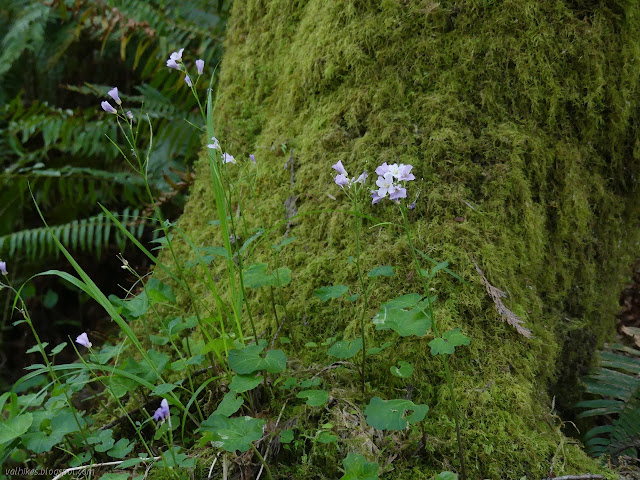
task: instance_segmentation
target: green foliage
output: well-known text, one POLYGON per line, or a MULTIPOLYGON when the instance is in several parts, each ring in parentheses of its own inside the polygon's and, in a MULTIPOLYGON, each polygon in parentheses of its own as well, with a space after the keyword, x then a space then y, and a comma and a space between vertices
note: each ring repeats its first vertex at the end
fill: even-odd
POLYGON ((375 396, 366 407, 365 412, 367 423, 375 428, 382 430, 404 430, 408 425, 422 421, 430 408, 426 405, 416 405, 412 401, 403 399, 385 400, 375 396), (409 411, 413 412, 408 415, 405 414, 409 411))
POLYGON ((579 402, 576 407, 589 409, 580 414, 579 417, 594 417, 605 416, 609 418, 614 417, 613 422, 593 428, 585 434, 584 441, 588 452, 594 456, 608 455, 614 458, 625 455, 637 458, 640 447, 640 376, 640 351, 620 345, 612 345, 609 349, 599 352, 599 365, 596 371, 583 380, 588 392, 603 397, 597 400, 590 400, 579 402))
POLYGON ((377 463, 373 462, 367 462, 364 456, 357 454, 351 453, 342 461, 345 471, 345 473, 340 480, 377 480, 379 477, 379 467, 377 463))
POLYGON ((202 443, 210 441, 215 446, 230 452, 238 451, 245 452, 251 448, 252 442, 259 440, 262 436, 262 427, 266 422, 262 420, 246 416, 242 417, 230 418, 217 414, 213 414, 206 420, 202 424, 198 431, 203 432, 202 443))

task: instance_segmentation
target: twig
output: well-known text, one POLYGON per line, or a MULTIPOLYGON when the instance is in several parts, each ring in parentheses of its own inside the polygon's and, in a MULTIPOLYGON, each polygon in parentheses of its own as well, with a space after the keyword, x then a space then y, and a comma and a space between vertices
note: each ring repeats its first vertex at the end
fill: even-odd
MULTIPOLYGON (((289 400, 286 400, 282 407, 278 418, 274 427, 274 430, 277 429, 279 423, 281 419, 284 409, 285 408, 288 401, 289 400)), ((266 462, 266 460, 270 451, 271 446, 271 442, 270 441, 265 452, 264 458, 266 462)), ((262 464, 258 474, 255 480, 259 480, 263 471, 264 467, 264 464, 262 464)))
MULTIPOLYGON (((102 463, 86 465, 82 466, 69 468, 52 478, 52 480, 59 480, 65 475, 72 472, 85 470, 88 469, 92 469, 95 467, 112 466, 121 464, 125 460, 121 460, 117 461, 107 462, 102 463)), ((157 461, 163 458, 159 456, 157 457, 153 457, 152 460, 157 461)), ((144 459, 146 460, 150 460, 152 459, 144 459)))
POLYGON ((349 365, 357 369, 356 365, 350 362, 344 361, 338 361, 340 362, 335 362, 321 370, 312 377, 312 381, 314 379, 326 371, 344 365, 349 365))
POLYGON ((208 473, 207 480, 211 478, 212 472, 215 465, 218 459, 219 454, 216 454, 216 457, 215 457, 213 462, 208 473))

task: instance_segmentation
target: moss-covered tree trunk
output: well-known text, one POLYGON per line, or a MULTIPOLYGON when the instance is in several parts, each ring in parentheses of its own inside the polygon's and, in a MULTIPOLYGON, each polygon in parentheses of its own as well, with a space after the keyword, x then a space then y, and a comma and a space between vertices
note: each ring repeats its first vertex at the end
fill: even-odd
MULTIPOLYGON (((540 478, 550 473, 585 473, 596 465, 562 434, 551 403, 567 408, 577 399, 578 380, 594 351, 613 331, 613 317, 631 259, 637 257, 639 146, 640 7, 636 1, 520 0, 272 0, 235 0, 229 27, 216 120, 218 136, 238 159, 253 152, 258 164, 254 195, 245 196, 243 208, 250 225, 270 227, 293 213, 347 207, 346 199, 332 180, 331 165, 340 159, 350 173, 374 170, 381 162, 413 164, 417 180, 409 200, 420 194, 410 217, 417 248, 439 260, 446 260, 471 286, 442 275, 435 281, 436 315, 444 328, 460 327, 473 341, 452 359, 470 478, 540 478), (474 265, 475 260, 490 284, 508 293, 504 305, 522 319, 535 337, 526 339, 501 319, 474 265)), ((341 283, 358 288, 355 267, 347 258, 355 253, 350 215, 330 212, 299 217, 279 230, 271 243, 286 232, 298 240, 280 255, 280 262, 293 270, 293 284, 285 290, 288 317, 280 334, 291 338, 290 352, 310 362, 320 359, 301 346, 334 335, 357 336, 357 325, 346 305, 328 309, 311 294, 320 286, 341 283)), ((387 478, 427 478, 437 470, 457 468, 455 434, 441 362, 429 354, 428 337, 406 344, 397 354, 415 365, 411 397, 432 407, 424 425, 426 446, 399 453, 387 478)), ((402 292, 419 291, 419 281, 411 275, 408 246, 401 233, 365 222, 364 270, 380 265, 399 265, 398 273, 373 293, 369 320, 381 303, 402 292)), ((200 244, 209 245, 217 227, 207 224, 216 214, 204 161, 181 224, 200 244)), ((313 478, 336 478, 335 465, 350 450, 382 448, 367 441, 364 426, 353 424, 326 464, 319 460, 313 478)), ((387 222, 399 220, 393 204, 366 206, 365 213, 387 222)), ((273 334, 277 326, 269 309, 256 309, 261 329, 273 334)), ((369 381, 387 381, 383 368, 376 368, 369 381)), ((381 461, 397 452, 389 445, 381 461)), ((204 288, 201 293, 212 305, 214 300, 204 288)), ((369 328, 370 342, 380 334, 369 328)))

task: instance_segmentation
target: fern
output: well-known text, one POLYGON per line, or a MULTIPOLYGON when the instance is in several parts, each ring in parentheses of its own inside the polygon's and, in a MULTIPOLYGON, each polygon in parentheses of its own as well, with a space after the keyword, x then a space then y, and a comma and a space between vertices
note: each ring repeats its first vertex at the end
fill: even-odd
POLYGON ((599 399, 580 402, 575 406, 588 409, 580 414, 578 418, 601 416, 607 416, 615 419, 609 424, 595 427, 584 436, 585 445, 588 452, 594 456, 610 455, 614 460, 621 455, 631 456, 637 458, 640 445, 640 350, 634 349, 615 344, 610 349, 599 353, 600 365, 594 374, 585 378, 584 383, 588 392, 604 397, 599 399))
MULTIPOLYGON (((95 216, 51 227, 52 233, 71 251, 95 254, 99 258, 102 250, 111 244, 115 244, 121 252, 126 246, 127 238, 123 232, 117 228, 113 228, 114 235, 111 235, 113 222, 102 213, 95 216)), ((55 245, 53 238, 48 233, 46 227, 23 230, 0 237, 0 257, 9 258, 19 255, 23 256, 30 261, 44 259, 53 255, 58 259, 60 251, 55 245)), ((139 216, 140 211, 127 208, 122 213, 113 215, 126 227, 129 232, 137 238, 142 238, 145 227, 152 225, 148 220, 139 216)), ((156 234, 154 229, 154 239, 156 234)))

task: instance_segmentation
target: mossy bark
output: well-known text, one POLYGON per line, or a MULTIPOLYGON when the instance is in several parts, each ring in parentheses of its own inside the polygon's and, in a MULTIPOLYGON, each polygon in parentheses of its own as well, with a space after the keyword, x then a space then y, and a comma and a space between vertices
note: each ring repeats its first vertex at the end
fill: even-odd
MULTIPOLYGON (((639 94, 640 56, 640 5, 633 1, 431 0, 236 0, 230 20, 216 118, 219 138, 237 158, 253 153, 258 161, 255 192, 243 198, 243 208, 250 225, 269 227, 284 219, 294 203, 298 213, 346 207, 346 199, 332 181, 331 165, 340 159, 352 175, 385 162, 412 163, 420 195, 410 217, 417 248, 440 260, 447 260, 471 287, 443 275, 435 282, 438 320, 446 328, 460 327, 473 341, 452 359, 470 478, 541 478, 554 466, 554 474, 593 472, 597 465, 561 433, 548 391, 556 385, 556 405, 570 406, 578 385, 571 375, 613 331, 613 317, 631 260, 638 255, 639 94), (509 294, 504 303, 534 331, 529 340, 501 321, 473 266, 474 259, 491 283, 509 294)), ((285 292, 288 318, 281 333, 291 338, 291 352, 309 361, 318 360, 301 346, 343 332, 350 338, 359 334, 346 303, 340 311, 320 304, 311 293, 320 286, 341 283, 357 288, 355 266, 346 259, 355 252, 350 215, 330 212, 301 217, 276 232, 298 237, 280 256, 280 263, 292 269, 294 282, 285 292)), ((417 367, 412 400, 430 404, 431 411, 424 425, 427 441, 426 455, 400 456, 388 478, 424 478, 444 468, 457 468, 455 433, 440 361, 429 356, 428 338, 411 342, 397 353, 417 367)), ((410 275, 410 255, 401 232, 365 224, 364 268, 398 264, 400 273, 374 291, 369 319, 379 304, 403 292, 420 291, 418 281, 410 275)), ((204 161, 180 225, 200 245, 214 244, 215 228, 207 223, 216 216, 204 161)), ((367 206, 365 213, 386 221, 398 220, 394 205, 367 206)), ((255 311, 262 327, 272 333, 275 327, 270 308, 255 311)), ((346 440, 339 456, 359 444, 346 440)), ((202 286, 201 296, 213 306, 214 300, 202 286)))

